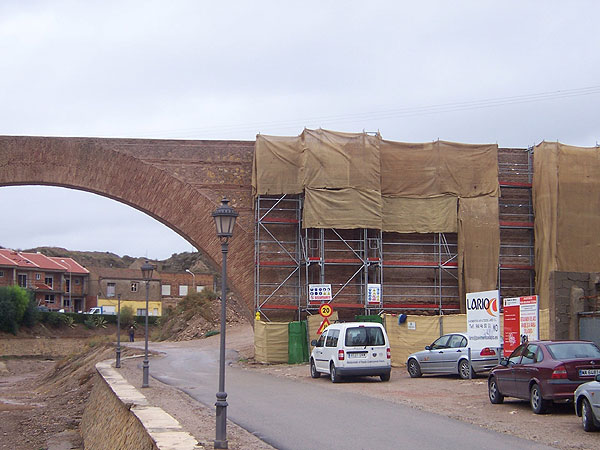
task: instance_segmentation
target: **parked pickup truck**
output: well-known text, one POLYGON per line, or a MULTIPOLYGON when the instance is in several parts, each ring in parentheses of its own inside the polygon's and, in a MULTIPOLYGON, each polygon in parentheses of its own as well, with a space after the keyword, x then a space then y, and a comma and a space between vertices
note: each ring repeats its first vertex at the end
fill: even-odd
POLYGON ((93 307, 88 311, 84 313, 86 314, 99 314, 114 315, 116 314, 116 310, 115 306, 102 306, 98 307, 93 307))

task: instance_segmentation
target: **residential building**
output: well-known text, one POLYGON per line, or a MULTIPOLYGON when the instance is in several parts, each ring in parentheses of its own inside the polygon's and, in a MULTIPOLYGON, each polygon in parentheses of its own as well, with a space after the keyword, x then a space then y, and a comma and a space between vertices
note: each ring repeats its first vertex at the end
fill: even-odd
MULTIPOLYGON (((121 301, 121 307, 128 306, 134 310, 134 314, 140 316, 145 315, 146 283, 142 276, 141 270, 130 268, 118 268, 90 267, 91 301, 89 306, 117 306, 119 297, 121 301)), ((152 278, 148 283, 149 315, 162 315, 162 305, 160 291, 160 275, 154 270, 152 278)))
POLYGON ((161 296, 163 304, 163 308, 171 307, 175 307, 180 300, 189 293, 194 291, 199 292, 206 288, 214 290, 214 284, 215 280, 213 275, 209 273, 196 273, 189 271, 183 272, 170 272, 160 271, 161 291, 161 296))
POLYGON ((83 311, 87 308, 86 301, 89 284, 89 271, 72 258, 64 257, 49 257, 39 253, 22 252, 9 249, 0 249, 0 286, 18 285, 34 292, 36 302, 38 306, 45 306, 52 310, 63 310, 69 312, 83 311))

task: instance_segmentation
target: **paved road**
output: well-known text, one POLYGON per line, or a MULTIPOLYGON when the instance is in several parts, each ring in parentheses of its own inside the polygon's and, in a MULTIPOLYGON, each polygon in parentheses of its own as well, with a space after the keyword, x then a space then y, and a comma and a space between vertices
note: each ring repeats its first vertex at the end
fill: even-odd
MULTIPOLYGON (((306 383, 230 366, 226 367, 226 391, 228 395, 228 418, 278 449, 295 450, 326 448, 331 449, 367 449, 416 448, 420 450, 501 448, 522 449, 545 449, 550 448, 533 442, 490 431, 442 416, 421 411, 402 405, 339 389, 339 385, 324 383, 306 383)), ((152 377, 181 389, 203 404, 214 406, 218 384, 218 351, 209 349, 178 348, 176 344, 160 345, 160 351, 166 353, 165 358, 153 358, 150 365, 152 377)), ((228 358, 236 359, 236 352, 228 352, 228 358)), ((363 387, 368 390, 368 382, 363 387)))

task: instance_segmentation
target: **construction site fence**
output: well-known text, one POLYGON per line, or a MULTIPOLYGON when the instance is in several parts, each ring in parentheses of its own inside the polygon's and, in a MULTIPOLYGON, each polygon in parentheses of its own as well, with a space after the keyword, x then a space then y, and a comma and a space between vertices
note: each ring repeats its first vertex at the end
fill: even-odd
MULTIPOLYGON (((467 321, 466 314, 431 316, 407 315, 404 321, 399 321, 399 314, 381 314, 381 319, 388 335, 391 351, 393 367, 404 367, 409 354, 422 350, 443 334, 454 333, 465 333, 467 329, 467 321)), ((323 317, 316 315, 307 317, 306 325, 294 325, 302 322, 271 322, 255 321, 255 360, 262 363, 299 363, 308 361, 308 354, 312 349, 310 342, 319 338, 318 331, 323 321, 323 317), (303 339, 302 333, 305 333, 304 340, 306 347, 297 341, 303 339), (291 344, 289 336, 293 336, 291 344)), ((539 339, 549 339, 549 309, 539 310, 539 339)), ((331 324, 338 321, 337 311, 328 319, 331 324)), ((362 316, 356 318, 364 321, 377 321, 371 317, 362 316)), ((503 313, 500 317, 501 337, 503 330, 503 313)))

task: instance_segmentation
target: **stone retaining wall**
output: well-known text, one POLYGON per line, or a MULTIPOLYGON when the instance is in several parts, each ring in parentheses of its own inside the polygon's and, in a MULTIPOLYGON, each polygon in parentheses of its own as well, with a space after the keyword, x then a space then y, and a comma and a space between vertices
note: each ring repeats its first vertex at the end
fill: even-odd
POLYGON ((150 406, 145 396, 127 382, 111 365, 112 360, 100 362, 96 365, 97 377, 81 422, 81 432, 86 450, 106 449, 135 450, 198 450, 203 449, 192 435, 184 431, 178 421, 158 407, 150 406))

